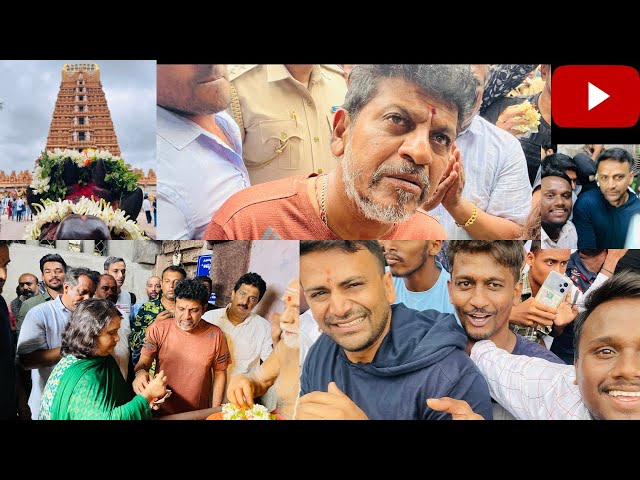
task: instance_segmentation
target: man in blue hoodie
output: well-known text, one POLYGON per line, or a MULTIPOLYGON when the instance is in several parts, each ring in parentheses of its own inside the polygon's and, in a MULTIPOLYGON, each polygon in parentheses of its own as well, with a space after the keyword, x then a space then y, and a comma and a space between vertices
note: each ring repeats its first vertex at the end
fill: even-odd
POLYGON ((573 222, 576 228, 578 236, 578 249, 585 249, 624 248, 630 222, 633 215, 640 212, 640 201, 634 191, 630 187, 634 178, 634 172, 632 168, 634 164, 633 156, 625 150, 620 148, 612 148, 602 151, 597 160, 597 183, 600 189, 593 189, 579 196, 573 208, 573 222))
POLYGON ((443 314, 430 309, 420 313, 401 304, 392 305, 395 295, 391 273, 386 271, 383 253, 378 241, 301 241, 300 250, 301 283, 308 303, 323 333, 310 349, 304 364, 301 379, 301 393, 297 419, 451 419, 450 414, 431 409, 425 401, 429 398, 449 397, 466 401, 473 411, 491 420, 491 405, 487 385, 464 351, 467 339, 452 314, 443 314))

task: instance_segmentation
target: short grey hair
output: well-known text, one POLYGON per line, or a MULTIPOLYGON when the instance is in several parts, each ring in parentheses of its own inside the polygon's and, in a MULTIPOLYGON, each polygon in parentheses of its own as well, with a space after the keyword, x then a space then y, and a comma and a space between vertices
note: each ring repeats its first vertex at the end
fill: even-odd
POLYGON ((69 267, 66 272, 65 277, 64 283, 68 284, 72 288, 77 286, 79 281, 79 277, 85 275, 97 286, 96 280, 95 280, 97 272, 84 267, 80 267, 74 268, 69 267))
POLYGON ((476 98, 475 90, 476 82, 469 65, 427 64, 418 65, 414 64, 394 64, 380 65, 358 64, 353 67, 349 77, 350 83, 343 107, 350 115, 354 122, 359 113, 376 94, 379 80, 385 78, 400 78, 417 85, 437 101, 457 107, 458 113, 457 128, 459 132, 463 122, 473 109, 476 98))
POLYGON ((126 264, 125 260, 120 257, 110 256, 108 257, 107 257, 104 263, 104 270, 108 272, 109 267, 115 263, 122 262, 126 264))

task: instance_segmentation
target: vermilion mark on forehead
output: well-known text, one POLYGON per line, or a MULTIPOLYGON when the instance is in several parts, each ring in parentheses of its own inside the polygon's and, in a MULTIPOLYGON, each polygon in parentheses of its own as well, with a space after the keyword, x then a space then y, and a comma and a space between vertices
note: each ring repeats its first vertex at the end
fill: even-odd
POLYGON ((326 283, 331 283, 331 271, 327 269, 325 272, 326 276, 326 283))
POLYGON ((437 110, 434 106, 427 104, 426 105, 427 109, 430 109, 432 115, 435 116, 436 116, 437 112, 437 110))

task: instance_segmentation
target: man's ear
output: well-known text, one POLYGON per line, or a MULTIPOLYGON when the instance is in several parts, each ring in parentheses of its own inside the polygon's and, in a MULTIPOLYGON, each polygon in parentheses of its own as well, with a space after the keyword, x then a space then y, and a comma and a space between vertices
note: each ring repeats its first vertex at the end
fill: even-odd
POLYGON ((518 281, 515 286, 514 293, 513 306, 519 305, 521 297, 522 289, 523 285, 522 281, 518 281))
POLYGON ((340 109, 334 114, 333 126, 333 130, 331 144, 331 151, 334 156, 339 157, 343 155, 346 143, 346 135, 350 125, 350 117, 348 112, 344 109, 340 109))
POLYGON ((442 247, 442 240, 432 240, 431 243, 429 250, 429 255, 431 256, 435 256, 441 251, 442 247))
POLYGON ((528 267, 532 267, 535 261, 535 255, 532 253, 527 251, 525 259, 527 264, 530 266, 528 267))

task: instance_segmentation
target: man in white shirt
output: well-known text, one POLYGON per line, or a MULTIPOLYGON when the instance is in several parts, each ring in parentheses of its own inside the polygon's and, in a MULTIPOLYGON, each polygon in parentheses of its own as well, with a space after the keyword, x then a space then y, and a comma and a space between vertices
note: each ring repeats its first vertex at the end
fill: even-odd
POLYGON ((142 207, 145 213, 148 225, 149 223, 150 225, 152 221, 151 212, 151 204, 147 193, 144 194, 144 199, 142 205, 142 207))
POLYGON ((624 271, 615 275, 586 297, 585 312, 575 320, 575 360, 573 366, 553 364, 543 359, 512 355, 497 347, 490 341, 482 341, 475 344, 471 351, 471 357, 487 381, 492 396, 518 419, 574 419, 623 420, 640 419, 640 318, 637 313, 640 308, 640 273, 624 271))
POLYGON ((34 420, 38 418, 41 396, 47 381, 54 367, 60 359, 61 336, 73 311, 81 301, 93 297, 96 287, 90 270, 85 268, 68 268, 66 272, 63 287, 63 293, 58 295, 55 299, 45 302, 30 309, 26 315, 18 338, 17 353, 19 361, 23 368, 31 371, 33 385, 28 403, 34 420))
POLYGON ((261 360, 265 362, 280 337, 272 338, 270 321, 252 312, 263 296, 266 290, 266 282, 256 273, 250 272, 241 276, 234 286, 234 290, 231 296, 231 303, 224 309, 211 310, 203 315, 202 319, 217 326, 222 330, 226 337, 232 361, 227 377, 231 379, 234 375, 246 374, 259 366, 261 360))
POLYGON ((435 194, 435 199, 442 202, 434 208, 435 201, 429 201, 424 208, 432 209, 430 213, 438 218, 449 239, 512 239, 520 237, 521 229, 531 209, 531 192, 526 159, 520 143, 514 136, 491 124, 477 114, 480 108, 488 71, 488 65, 471 65, 476 81, 476 103, 472 112, 465 119, 462 126, 462 131, 456 140, 456 146, 461 152, 464 172, 448 188, 443 181, 435 194))
POLYGON ((225 111, 230 102, 229 80, 226 65, 200 64, 166 65, 158 64, 157 69, 157 149, 158 171, 157 201, 162 217, 158 230, 158 238, 177 239, 200 239, 214 214, 229 197, 240 190, 250 186, 250 179, 242 157, 242 142, 238 125, 225 111))

